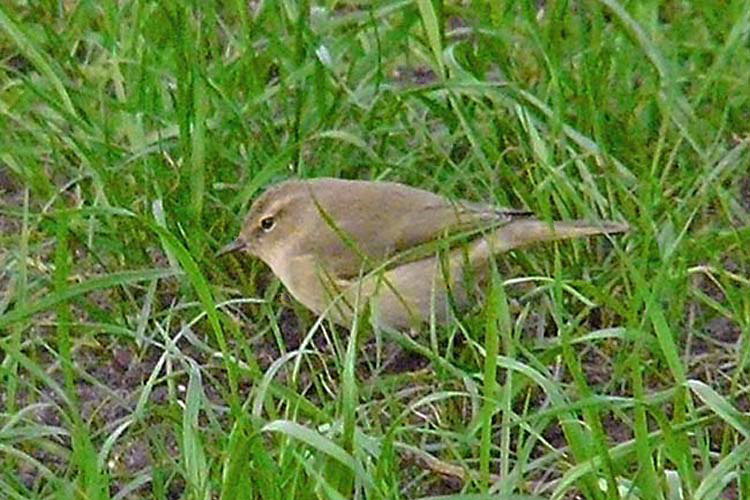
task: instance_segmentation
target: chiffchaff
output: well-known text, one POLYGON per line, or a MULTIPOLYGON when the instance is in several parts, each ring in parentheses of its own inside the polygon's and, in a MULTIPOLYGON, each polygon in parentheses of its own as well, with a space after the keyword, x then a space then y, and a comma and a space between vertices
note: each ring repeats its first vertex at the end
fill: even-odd
POLYGON ((427 191, 392 182, 354 181, 329 178, 286 181, 271 187, 254 202, 237 239, 222 249, 219 254, 242 250, 263 260, 297 300, 317 314, 326 314, 337 323, 349 326, 357 310, 369 306, 374 326, 401 330, 416 327, 433 317, 438 322, 447 321, 451 301, 459 307, 468 305, 475 285, 481 286, 487 277, 493 255, 537 242, 627 231, 628 225, 609 221, 589 222, 580 221, 546 222, 533 218, 529 212, 458 200, 454 201, 427 191))

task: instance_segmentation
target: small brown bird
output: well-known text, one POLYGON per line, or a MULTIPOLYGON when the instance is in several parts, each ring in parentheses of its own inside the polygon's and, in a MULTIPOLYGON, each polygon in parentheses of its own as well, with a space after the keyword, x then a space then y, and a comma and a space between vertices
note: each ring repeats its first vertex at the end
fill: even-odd
POLYGON ((403 330, 416 327, 432 318, 439 322, 447 321, 451 295, 455 306, 468 306, 473 285, 481 285, 486 277, 493 255, 533 243, 592 235, 621 233, 627 230, 628 225, 607 221, 592 222, 570 221, 550 223, 533 218, 529 212, 458 200, 454 201, 427 191, 392 182, 342 180, 329 177, 302 181, 285 181, 270 188, 253 203, 237 239, 222 249, 219 254, 241 250, 258 257, 266 263, 297 300, 318 315, 325 314, 339 324, 350 326, 356 312, 369 305, 373 322, 377 327, 403 330))

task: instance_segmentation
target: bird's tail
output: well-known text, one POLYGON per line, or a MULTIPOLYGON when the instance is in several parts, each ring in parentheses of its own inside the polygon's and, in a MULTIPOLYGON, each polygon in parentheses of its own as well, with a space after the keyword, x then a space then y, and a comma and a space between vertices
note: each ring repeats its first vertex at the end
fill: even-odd
POLYGON ((580 220, 549 222, 531 218, 516 220, 497 228, 477 241, 471 252, 473 262, 481 261, 493 255, 540 242, 552 241, 603 234, 614 234, 626 232, 628 228, 627 224, 610 221, 600 221, 592 222, 580 220))

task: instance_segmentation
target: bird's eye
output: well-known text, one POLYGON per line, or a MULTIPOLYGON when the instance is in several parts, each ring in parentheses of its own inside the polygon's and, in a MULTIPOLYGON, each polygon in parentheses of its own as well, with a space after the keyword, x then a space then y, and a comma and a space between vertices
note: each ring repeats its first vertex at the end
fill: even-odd
POLYGON ((265 232, 270 232, 275 226, 275 221, 273 217, 269 216, 265 217, 260 220, 260 225, 261 229, 265 232))

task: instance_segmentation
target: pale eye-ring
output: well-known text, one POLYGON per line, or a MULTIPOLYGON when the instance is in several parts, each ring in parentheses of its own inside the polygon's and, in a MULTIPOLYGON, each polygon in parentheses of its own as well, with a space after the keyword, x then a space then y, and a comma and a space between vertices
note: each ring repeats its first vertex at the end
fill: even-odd
POLYGON ((260 220, 260 225, 261 229, 265 232, 270 232, 275 226, 275 221, 273 217, 272 216, 268 216, 263 218, 260 220))

